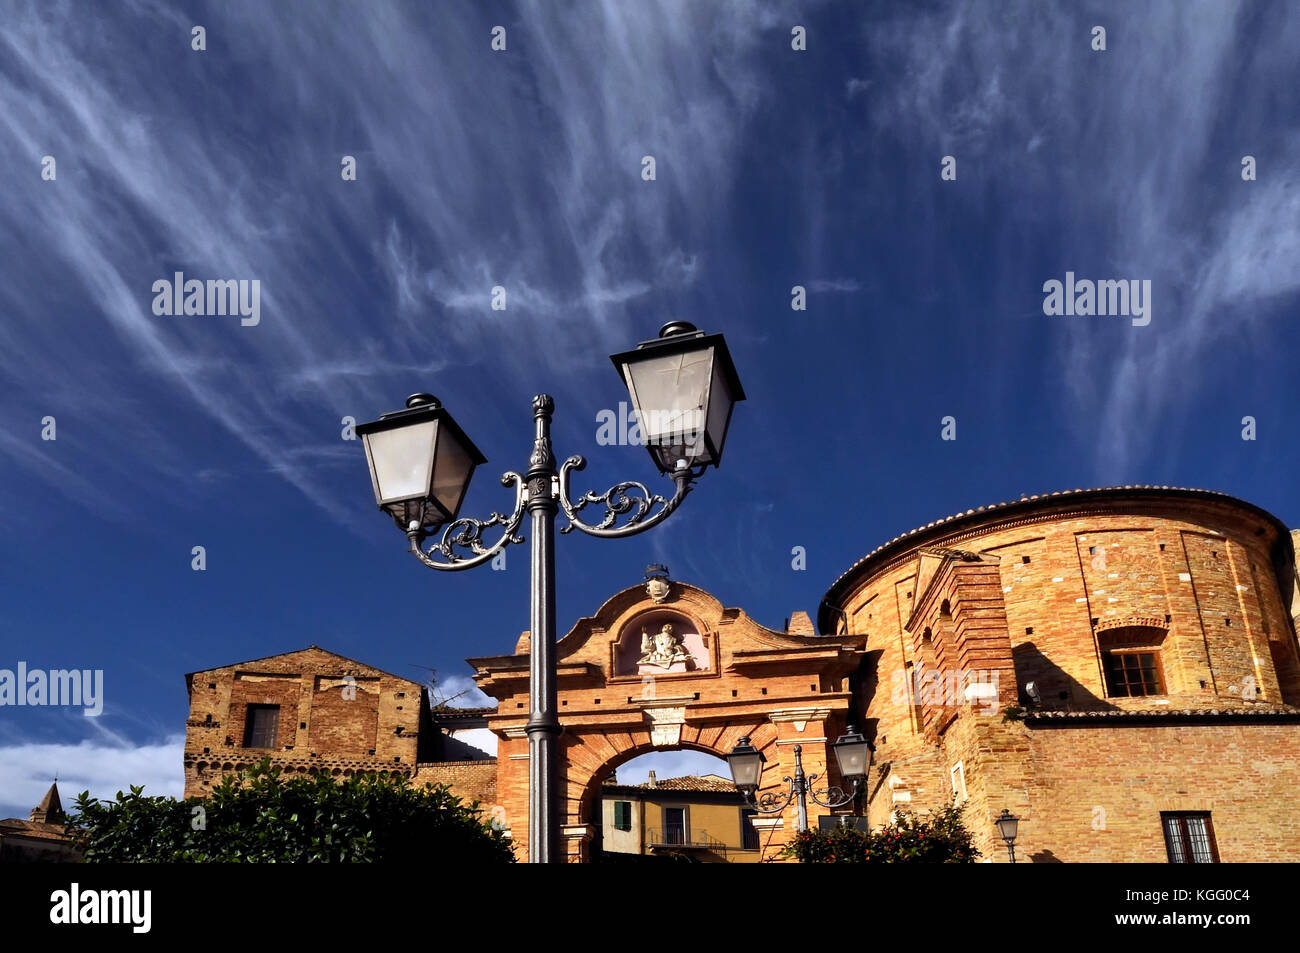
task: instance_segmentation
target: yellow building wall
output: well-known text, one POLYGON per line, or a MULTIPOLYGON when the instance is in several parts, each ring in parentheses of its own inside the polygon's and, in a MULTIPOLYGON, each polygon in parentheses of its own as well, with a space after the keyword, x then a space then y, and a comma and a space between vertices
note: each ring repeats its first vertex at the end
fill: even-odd
POLYGON ((732 863, 759 862, 761 852, 757 850, 744 850, 741 823, 741 809, 738 805, 696 802, 687 799, 669 800, 665 798, 661 803, 647 801, 644 806, 647 853, 651 844, 661 839, 664 826, 664 808, 683 807, 687 810, 687 841, 696 845, 707 838, 708 842, 721 842, 717 854, 732 863))

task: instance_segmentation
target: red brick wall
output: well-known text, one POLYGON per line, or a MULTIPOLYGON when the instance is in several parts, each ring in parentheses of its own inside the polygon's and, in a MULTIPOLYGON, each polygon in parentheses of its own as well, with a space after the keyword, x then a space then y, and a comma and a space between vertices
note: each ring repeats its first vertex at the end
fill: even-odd
POLYGON ((417 784, 449 784, 454 794, 467 804, 478 801, 486 816, 491 816, 493 807, 497 805, 497 760, 483 760, 448 762, 418 765, 414 780, 417 784))
POLYGON ((379 679, 367 679, 314 692, 311 701, 310 740, 312 750, 350 757, 366 755, 377 746, 379 687, 379 679))
POLYGON ((1165 862, 1166 854, 1159 812, 1179 810, 1210 811, 1221 859, 1225 862, 1300 861, 1300 816, 1294 809, 1294 795, 1300 784, 1300 725, 1292 724, 1212 725, 1026 729, 1031 771, 1010 785, 1027 792, 1027 808, 1021 828, 1025 855, 1050 852, 1050 859, 1065 861, 1128 861, 1165 862))

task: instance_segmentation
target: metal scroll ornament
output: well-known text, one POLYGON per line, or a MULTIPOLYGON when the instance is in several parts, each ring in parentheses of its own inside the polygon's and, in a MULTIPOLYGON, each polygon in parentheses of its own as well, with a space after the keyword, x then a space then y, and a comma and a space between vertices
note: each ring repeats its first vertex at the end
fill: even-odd
POLYGON ((515 484, 516 494, 514 512, 509 516, 495 512, 486 520, 465 517, 457 519, 446 525, 439 541, 426 550, 421 548, 424 538, 419 529, 407 531, 411 552, 423 563, 431 568, 447 570, 469 568, 489 560, 508 545, 524 542, 524 537, 518 534, 526 511, 525 481, 522 475, 509 470, 501 479, 502 486, 515 484), (502 535, 491 545, 484 544, 483 533, 497 526, 504 527, 502 535), (434 557, 441 555, 447 561, 443 562, 434 557))
POLYGON ((571 456, 562 465, 558 474, 559 502, 570 523, 559 530, 567 534, 576 528, 589 535, 607 537, 629 536, 647 530, 672 514, 691 490, 695 475, 687 468, 671 474, 677 489, 671 500, 650 492, 644 484, 637 481, 621 481, 600 495, 590 490, 574 501, 569 498, 570 472, 584 470, 587 461, 581 456, 571 456), (605 512, 598 522, 584 522, 579 515, 586 507, 603 504, 605 512), (622 517, 626 517, 620 525, 616 525, 622 517))

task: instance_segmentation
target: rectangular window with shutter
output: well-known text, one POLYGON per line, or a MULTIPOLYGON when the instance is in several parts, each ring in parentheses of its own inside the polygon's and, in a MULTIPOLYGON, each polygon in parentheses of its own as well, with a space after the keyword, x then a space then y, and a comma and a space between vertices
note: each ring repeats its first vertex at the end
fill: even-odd
POLYGON ((617 830, 622 831, 631 831, 631 801, 614 801, 614 825, 617 830))
POLYGON ((246 715, 244 748, 277 748, 277 739, 280 708, 278 705, 250 704, 246 715))
POLYGON ((955 805, 962 805, 967 799, 967 793, 964 772, 964 763, 960 761, 951 768, 951 776, 954 801, 955 805))
POLYGON ((1210 814, 1206 812, 1163 812, 1161 815, 1169 863, 1219 863, 1219 857, 1210 814))

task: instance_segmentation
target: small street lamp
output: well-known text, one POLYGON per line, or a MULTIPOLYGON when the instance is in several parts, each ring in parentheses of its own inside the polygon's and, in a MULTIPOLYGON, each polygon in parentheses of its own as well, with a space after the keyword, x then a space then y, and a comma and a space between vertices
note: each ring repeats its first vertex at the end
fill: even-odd
POLYGON ((742 737, 726 758, 735 785, 745 799, 760 813, 779 813, 794 800, 797 805, 797 831, 808 831, 807 798, 831 810, 853 802, 865 785, 873 753, 870 745, 856 729, 851 729, 831 746, 837 765, 844 780, 853 784, 850 793, 832 785, 819 793, 812 785, 821 775, 805 776, 802 764, 801 745, 794 745, 795 775, 782 778, 791 786, 784 792, 770 792, 756 796, 766 758, 752 743, 748 736, 742 737))
POLYGON ((994 822, 1002 839, 1006 845, 1009 852, 1009 857, 1011 864, 1016 862, 1014 847, 1014 842, 1017 837, 1019 818, 1011 814, 1005 807, 994 822))
POLYGON ((355 428, 365 449, 377 506, 391 516, 408 539, 410 553, 431 569, 456 572, 484 564, 510 544, 525 542, 519 533, 526 515, 531 516, 530 716, 525 729, 529 740, 529 861, 536 863, 559 862, 558 722, 556 700, 554 522, 561 509, 569 522, 559 532, 578 530, 597 537, 620 539, 655 527, 675 511, 708 466, 718 466, 735 402, 746 399, 723 336, 706 334, 685 321, 674 321, 663 326, 657 338, 611 358, 624 380, 654 465, 676 485, 671 498, 651 493, 644 483, 624 480, 601 494, 589 492, 572 501, 569 475, 586 467, 585 458, 573 455, 557 468, 550 437, 554 400, 544 393, 533 398, 534 440, 526 472, 506 471, 500 482, 516 490, 512 515, 494 512, 485 521, 458 515, 474 470, 487 461, 434 396, 421 393, 408 398, 406 408, 355 428), (597 522, 585 522, 579 514, 591 505, 604 506, 604 513, 597 522), (501 537, 487 545, 483 533, 500 526, 501 537), (426 549, 424 543, 441 530, 440 538, 426 549))

